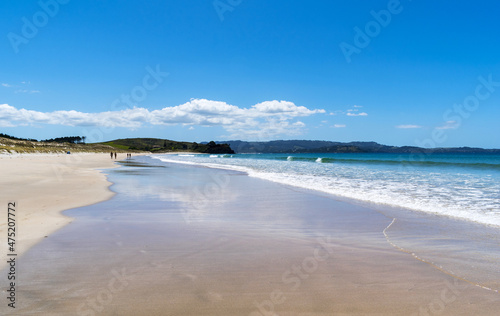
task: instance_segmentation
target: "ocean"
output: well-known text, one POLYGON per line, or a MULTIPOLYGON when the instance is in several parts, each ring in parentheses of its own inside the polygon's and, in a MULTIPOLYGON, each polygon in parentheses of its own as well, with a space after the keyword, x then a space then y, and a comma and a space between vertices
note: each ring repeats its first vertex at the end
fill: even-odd
POLYGON ((190 154, 166 155, 156 154, 151 157, 164 162, 173 162, 228 169, 246 172, 250 176, 288 185, 324 192, 342 198, 354 200, 364 203, 393 207, 455 218, 492 226, 500 226, 500 155, 467 154, 332 154, 306 153, 308 154, 240 154, 226 155, 190 154))

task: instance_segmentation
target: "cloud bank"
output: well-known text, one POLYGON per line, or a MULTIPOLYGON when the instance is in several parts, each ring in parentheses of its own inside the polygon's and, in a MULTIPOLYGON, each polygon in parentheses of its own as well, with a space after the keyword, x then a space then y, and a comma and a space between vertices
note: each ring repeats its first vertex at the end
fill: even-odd
POLYGON ((145 108, 130 108, 118 111, 110 111, 95 113, 86 113, 73 110, 63 111, 43 112, 16 108, 7 104, 0 104, 0 127, 8 127, 47 124, 51 125, 108 127, 119 127, 131 129, 136 129, 147 126, 163 125, 212 126, 220 126, 232 134, 227 137, 240 136, 266 138, 283 134, 294 135, 301 134, 306 125, 296 118, 309 116, 320 113, 326 113, 323 109, 309 109, 303 106, 298 106, 288 101, 267 101, 253 105, 249 108, 243 108, 222 102, 203 99, 193 99, 183 104, 157 110, 149 110, 145 108))

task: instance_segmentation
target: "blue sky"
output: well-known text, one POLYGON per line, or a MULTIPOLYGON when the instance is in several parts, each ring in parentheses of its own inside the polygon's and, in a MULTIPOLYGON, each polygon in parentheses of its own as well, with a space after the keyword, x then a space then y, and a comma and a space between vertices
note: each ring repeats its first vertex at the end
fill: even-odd
POLYGON ((230 140, 312 139, 342 141, 374 141, 390 145, 419 145, 427 147, 470 146, 500 148, 500 36, 499 2, 493 1, 428 1, 422 0, 326 1, 201 0, 179 1, 96 1, 43 0, 39 1, 1 1, 0 9, 0 132, 22 137, 41 139, 72 135, 85 135, 90 142, 129 137, 153 137, 190 141, 230 140))

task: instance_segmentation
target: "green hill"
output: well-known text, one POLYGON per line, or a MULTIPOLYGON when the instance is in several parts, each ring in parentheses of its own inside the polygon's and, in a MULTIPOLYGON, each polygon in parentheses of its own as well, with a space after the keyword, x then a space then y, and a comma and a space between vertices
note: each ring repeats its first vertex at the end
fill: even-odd
POLYGON ((178 152, 191 152, 215 154, 235 154, 228 144, 217 144, 213 141, 205 144, 201 144, 194 142, 179 142, 165 139, 149 138, 139 138, 119 139, 107 142, 83 144, 84 137, 63 137, 41 141, 34 139, 24 139, 4 134, 0 134, 0 153, 52 153, 79 152, 150 152, 155 153, 178 152))
POLYGON ((100 144, 111 146, 118 149, 125 150, 132 150, 147 151, 156 153, 175 152, 194 152, 216 154, 235 154, 228 144, 217 144, 213 141, 206 144, 202 144, 194 142, 179 142, 166 139, 148 138, 128 138, 126 139, 119 139, 102 143, 100 144))

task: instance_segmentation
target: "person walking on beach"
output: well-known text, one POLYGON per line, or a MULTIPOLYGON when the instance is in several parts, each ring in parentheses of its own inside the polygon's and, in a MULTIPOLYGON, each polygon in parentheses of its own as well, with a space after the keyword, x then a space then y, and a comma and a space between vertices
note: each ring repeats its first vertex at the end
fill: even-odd
POLYGON ((117 157, 117 153, 115 151, 114 156, 116 160, 117 157))
POLYGON ((113 152, 110 153, 111 159, 113 159, 113 152))

